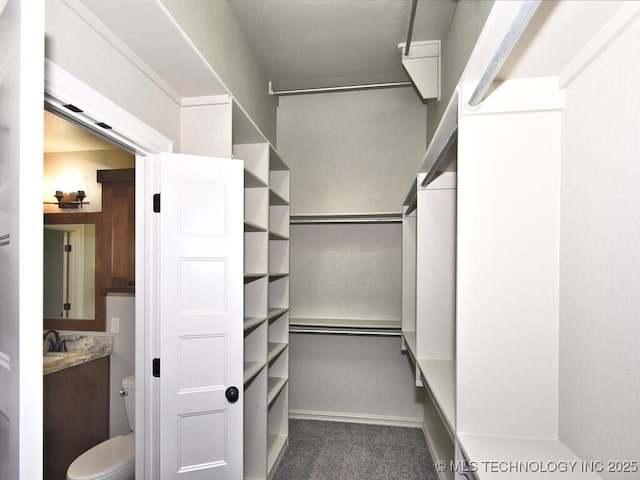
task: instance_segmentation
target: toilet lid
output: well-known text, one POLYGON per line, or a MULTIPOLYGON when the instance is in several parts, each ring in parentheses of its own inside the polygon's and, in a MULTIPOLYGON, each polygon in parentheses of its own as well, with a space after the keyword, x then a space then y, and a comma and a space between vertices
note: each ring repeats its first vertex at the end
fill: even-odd
POLYGON ((129 464, 133 463, 135 456, 135 435, 132 433, 127 435, 122 435, 114 437, 99 444, 88 450, 73 461, 67 472, 67 478, 75 480, 89 480, 97 477, 107 477, 126 467, 129 464))

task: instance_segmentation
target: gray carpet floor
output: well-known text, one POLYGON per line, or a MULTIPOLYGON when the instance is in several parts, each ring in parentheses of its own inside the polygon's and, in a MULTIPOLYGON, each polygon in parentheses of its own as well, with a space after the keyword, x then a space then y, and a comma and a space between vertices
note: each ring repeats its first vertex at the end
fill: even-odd
POLYGON ((422 429, 306 420, 289 420, 289 446, 272 480, 437 480, 437 476, 422 429))

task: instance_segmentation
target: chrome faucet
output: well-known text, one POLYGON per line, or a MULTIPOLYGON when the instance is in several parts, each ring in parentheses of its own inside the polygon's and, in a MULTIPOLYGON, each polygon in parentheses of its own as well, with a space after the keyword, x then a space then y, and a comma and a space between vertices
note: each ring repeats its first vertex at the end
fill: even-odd
POLYGON ((54 330, 49 330, 44 334, 43 339, 48 340, 49 344, 48 352, 67 352, 66 344, 66 340, 61 340, 58 332, 54 330), (47 338, 49 334, 54 334, 54 339, 47 338))

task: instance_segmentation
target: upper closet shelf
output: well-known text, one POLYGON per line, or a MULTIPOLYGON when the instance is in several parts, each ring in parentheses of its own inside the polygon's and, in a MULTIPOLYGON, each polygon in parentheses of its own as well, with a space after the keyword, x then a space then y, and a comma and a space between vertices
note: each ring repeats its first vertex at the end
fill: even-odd
POLYGON ((377 223, 402 223, 402 213, 385 213, 383 214, 364 214, 344 215, 340 214, 334 215, 292 215, 290 218, 290 224, 353 224, 362 223, 366 224, 377 223))

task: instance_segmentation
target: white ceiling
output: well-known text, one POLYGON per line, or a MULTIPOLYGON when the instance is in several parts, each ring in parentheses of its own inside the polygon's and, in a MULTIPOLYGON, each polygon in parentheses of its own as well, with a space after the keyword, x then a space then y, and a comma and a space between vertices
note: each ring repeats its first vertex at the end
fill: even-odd
MULTIPOLYGON (((412 0, 227 0, 245 34, 254 48, 276 90, 404 81, 409 80, 401 64, 401 56, 396 49, 398 44, 407 40, 412 0)), ((457 0, 418 0, 412 41, 444 40, 457 4, 457 0)))

